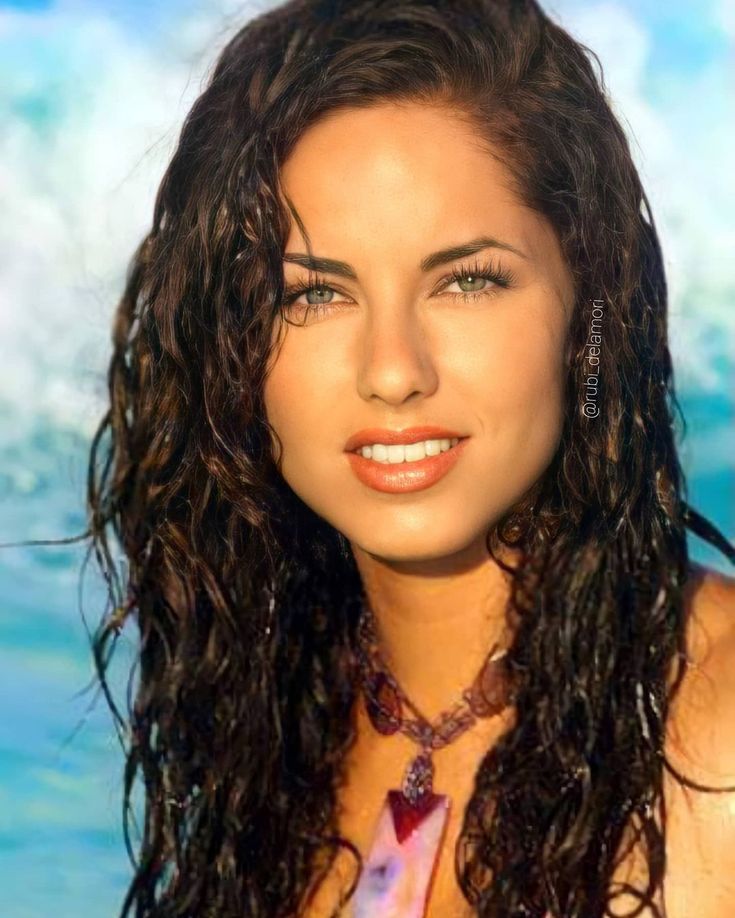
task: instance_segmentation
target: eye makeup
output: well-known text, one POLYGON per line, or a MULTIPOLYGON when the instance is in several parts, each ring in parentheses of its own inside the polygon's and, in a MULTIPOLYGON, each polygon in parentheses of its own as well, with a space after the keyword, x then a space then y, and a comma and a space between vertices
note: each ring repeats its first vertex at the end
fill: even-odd
MULTIPOLYGON (((506 289, 512 286, 516 280, 515 272, 491 260, 481 263, 476 260, 473 264, 456 268, 439 282, 438 292, 453 283, 481 280, 491 281, 492 285, 477 291, 464 291, 457 293, 443 294, 454 297, 459 297, 465 301, 472 301, 481 298, 495 295, 499 289, 506 289)), ((336 307, 334 303, 310 303, 298 304, 294 303, 302 294, 322 291, 342 292, 327 282, 323 276, 317 274, 312 276, 308 282, 299 282, 285 286, 282 308, 287 311, 297 304, 303 310, 312 310, 319 314, 332 312, 336 307)))

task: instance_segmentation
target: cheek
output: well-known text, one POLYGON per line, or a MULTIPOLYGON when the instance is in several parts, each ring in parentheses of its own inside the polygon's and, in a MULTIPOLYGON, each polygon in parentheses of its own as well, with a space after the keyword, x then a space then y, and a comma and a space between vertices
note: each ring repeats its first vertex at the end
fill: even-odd
MULTIPOLYGON (((501 513, 518 501, 546 471, 558 447, 563 427, 564 411, 562 358, 558 357, 555 347, 536 338, 518 336, 505 342, 505 347, 490 348, 477 363, 477 370, 472 385, 478 417, 477 428, 480 434, 475 451, 477 474, 472 481, 472 493, 477 505, 492 508, 493 513, 501 513)), ((472 404, 469 393, 465 404, 472 404)))
MULTIPOLYGON (((282 351, 270 369, 264 383, 263 398, 267 419, 287 450, 290 442, 299 440, 299 421, 301 414, 292 407, 299 402, 301 388, 306 390, 306 386, 302 386, 303 378, 297 362, 291 359, 287 352, 282 351)), ((276 450, 277 444, 272 439, 272 448, 276 450)))
POLYGON ((325 362, 308 349, 291 347, 287 343, 282 347, 265 380, 263 395, 266 416, 281 440, 289 462, 299 454, 303 457, 308 453, 310 444, 316 444, 324 432, 324 420, 329 417, 329 408, 336 404, 330 380, 325 373, 325 362))
POLYGON ((507 388, 503 416, 509 431, 509 452, 520 460, 520 470, 524 470, 530 479, 534 479, 543 472, 553 458, 562 432, 564 417, 564 386, 566 370, 563 357, 558 351, 554 343, 547 338, 530 338, 524 347, 508 353, 509 371, 513 373, 514 385, 507 388))
POLYGON ((478 335, 466 340, 462 352, 462 372, 475 393, 481 392, 490 417, 501 418, 503 425, 521 423, 529 414, 540 422, 544 414, 556 420, 562 407, 564 382, 566 373, 563 350, 562 329, 539 322, 514 322, 491 328, 486 335, 478 335))

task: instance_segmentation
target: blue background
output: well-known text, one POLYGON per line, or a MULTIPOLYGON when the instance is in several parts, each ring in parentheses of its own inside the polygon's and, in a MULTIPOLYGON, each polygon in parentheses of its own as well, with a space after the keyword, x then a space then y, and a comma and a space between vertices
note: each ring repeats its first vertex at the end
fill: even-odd
MULTIPOLYGON (((154 194, 183 120, 219 50, 233 30, 257 9, 253 4, 158 2, 80 2, 0 4, 0 185, 3 194, 0 231, 0 542, 58 538, 79 533, 83 528, 88 441, 103 409, 112 310, 121 289, 128 257, 151 221, 154 194)), ((735 535, 734 404, 735 320, 733 272, 735 184, 729 158, 735 143, 732 78, 735 13, 732 3, 558 3, 544 8, 600 56, 610 96, 627 132, 655 212, 665 253, 671 300, 671 345, 689 433, 681 446, 693 505, 711 518, 731 540, 735 535)), ((116 916, 130 873, 122 836, 122 756, 103 697, 84 689, 94 676, 84 623, 93 628, 104 611, 106 593, 93 563, 79 581, 83 546, 7 548, 0 551, 0 914, 5 918, 116 916)), ((130 635, 122 634, 110 675, 119 708, 124 711, 125 682, 134 651, 130 635)), ((699 561, 729 571, 722 557, 692 537, 691 552, 699 561)))

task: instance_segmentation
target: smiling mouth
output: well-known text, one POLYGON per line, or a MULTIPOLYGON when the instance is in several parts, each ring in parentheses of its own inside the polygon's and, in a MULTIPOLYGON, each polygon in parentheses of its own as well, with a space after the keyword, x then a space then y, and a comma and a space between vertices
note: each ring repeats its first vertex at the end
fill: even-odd
POLYGON ((394 444, 390 445, 376 444, 359 447, 349 452, 359 455, 363 458, 377 463, 384 466, 394 466, 413 465, 431 458, 435 458, 455 447, 464 437, 432 439, 431 452, 427 451, 427 441, 420 441, 410 444, 394 444), (406 458, 406 451, 415 453, 423 451, 424 455, 420 455, 412 459, 406 458), (417 447, 421 443, 422 450, 411 450, 410 447, 417 447), (362 451, 367 450, 367 455, 362 451))
POLYGON ((460 460, 469 437, 461 437, 449 448, 435 455, 429 455, 413 461, 387 462, 364 457, 360 452, 352 451, 346 453, 353 473, 366 486, 376 491, 388 493, 402 493, 420 491, 431 487, 445 477, 460 460))

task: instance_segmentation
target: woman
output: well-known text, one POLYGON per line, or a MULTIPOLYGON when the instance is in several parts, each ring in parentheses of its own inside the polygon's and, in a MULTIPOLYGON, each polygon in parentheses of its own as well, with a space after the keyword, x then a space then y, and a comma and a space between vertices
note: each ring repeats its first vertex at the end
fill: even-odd
POLYGON ((95 635, 102 684, 110 643, 134 613, 141 636, 139 680, 129 715, 125 807, 137 773, 145 783, 145 816, 136 871, 121 913, 157 916, 593 916, 624 914, 640 903, 645 916, 720 918, 735 914, 734 695, 726 677, 734 661, 735 581, 689 562, 686 526, 735 560, 735 548, 688 505, 675 440, 676 401, 667 338, 667 291, 656 228, 626 141, 584 49, 534 4, 467 0, 332 2, 293 0, 253 19, 229 42, 188 118, 157 197, 153 226, 135 254, 115 320, 109 407, 92 446, 89 499, 92 541, 118 608, 95 635), (112 524, 130 568, 122 586, 105 533, 112 524))

